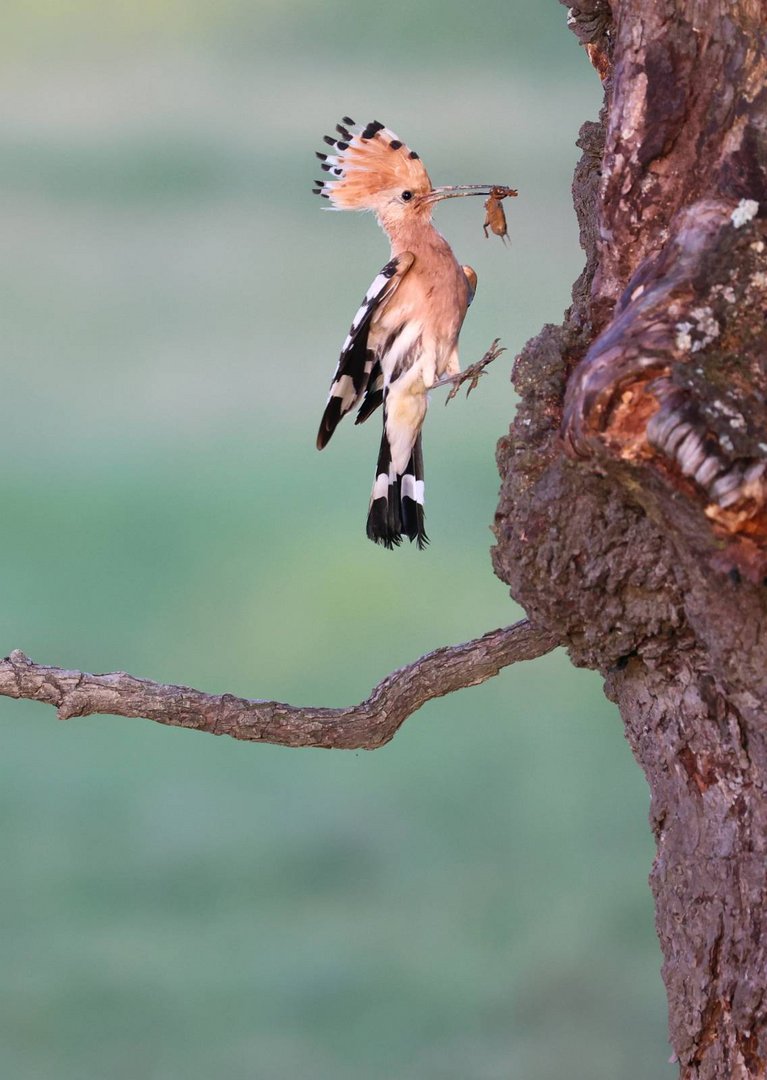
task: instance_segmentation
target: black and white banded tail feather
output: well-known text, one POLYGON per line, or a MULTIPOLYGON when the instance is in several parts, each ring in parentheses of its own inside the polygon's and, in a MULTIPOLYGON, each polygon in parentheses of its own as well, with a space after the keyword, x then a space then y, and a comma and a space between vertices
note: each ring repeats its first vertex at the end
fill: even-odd
POLYGON ((390 550, 401 544, 404 535, 422 551, 429 542, 424 523, 424 475, 421 436, 420 431, 404 473, 398 475, 392 463, 389 443, 384 426, 368 515, 366 531, 368 538, 390 550))
POLYGON ((380 402, 381 396, 377 393, 381 387, 380 366, 368 344, 370 324, 374 317, 389 301, 414 261, 413 253, 402 252, 387 263, 372 282, 354 318, 342 348, 317 436, 317 448, 324 449, 341 419, 358 404, 368 390, 372 375, 374 385, 372 398, 364 401, 364 420, 380 402))

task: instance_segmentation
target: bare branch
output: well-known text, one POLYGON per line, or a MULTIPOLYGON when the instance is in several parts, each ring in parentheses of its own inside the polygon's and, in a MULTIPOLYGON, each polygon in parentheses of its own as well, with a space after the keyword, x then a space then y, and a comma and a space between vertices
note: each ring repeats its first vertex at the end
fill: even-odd
POLYGON ((510 627, 498 629, 465 643, 438 649, 385 677, 360 705, 343 708, 296 707, 277 702, 243 699, 230 694, 212 695, 187 687, 155 683, 120 672, 98 675, 36 664, 17 649, 0 662, 0 696, 40 701, 55 707, 61 719, 97 714, 143 717, 166 725, 184 727, 239 739, 282 745, 350 749, 375 749, 389 741, 407 717, 431 699, 484 682, 512 663, 542 656, 557 647, 557 638, 522 621, 510 627))

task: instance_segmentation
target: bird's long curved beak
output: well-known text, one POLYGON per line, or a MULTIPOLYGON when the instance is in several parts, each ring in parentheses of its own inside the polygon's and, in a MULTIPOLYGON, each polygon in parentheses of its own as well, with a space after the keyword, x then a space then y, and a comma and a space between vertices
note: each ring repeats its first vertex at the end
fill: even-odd
POLYGON ((460 186, 447 186, 435 188, 421 198, 427 203, 435 203, 442 200, 450 198, 470 196, 489 196, 493 190, 493 186, 489 185, 464 185, 460 186))

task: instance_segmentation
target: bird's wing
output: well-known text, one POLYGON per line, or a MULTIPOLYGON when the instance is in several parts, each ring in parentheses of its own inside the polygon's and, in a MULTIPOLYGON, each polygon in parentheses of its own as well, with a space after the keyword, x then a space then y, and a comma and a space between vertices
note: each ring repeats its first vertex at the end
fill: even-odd
POLYGON ((477 286, 477 274, 471 266, 465 265, 461 267, 466 278, 469 290, 468 305, 471 305, 475 295, 477 286))
POLYGON ((370 374, 362 403, 355 419, 355 424, 364 423, 382 403, 384 395, 384 379, 379 359, 375 361, 370 374))
POLYGON ((413 264, 415 257, 411 252, 403 252, 391 259, 375 278, 356 314, 342 348, 317 437, 317 446, 320 450, 326 445, 343 416, 355 406, 368 388, 375 361, 373 354, 368 348, 368 334, 372 319, 389 301, 405 275, 413 264))

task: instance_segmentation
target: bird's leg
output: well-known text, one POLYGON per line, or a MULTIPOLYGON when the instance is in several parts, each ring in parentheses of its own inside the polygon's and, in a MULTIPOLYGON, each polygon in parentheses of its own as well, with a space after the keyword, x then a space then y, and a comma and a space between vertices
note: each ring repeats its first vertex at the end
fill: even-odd
POLYGON ((467 397, 478 384, 480 377, 485 374, 486 367, 505 351, 504 347, 499 346, 499 339, 495 339, 482 358, 478 361, 470 365, 463 371, 455 375, 444 377, 434 384, 432 389, 450 385, 451 389, 446 398, 445 405, 456 396, 460 388, 466 381, 470 383, 467 390, 467 397))

